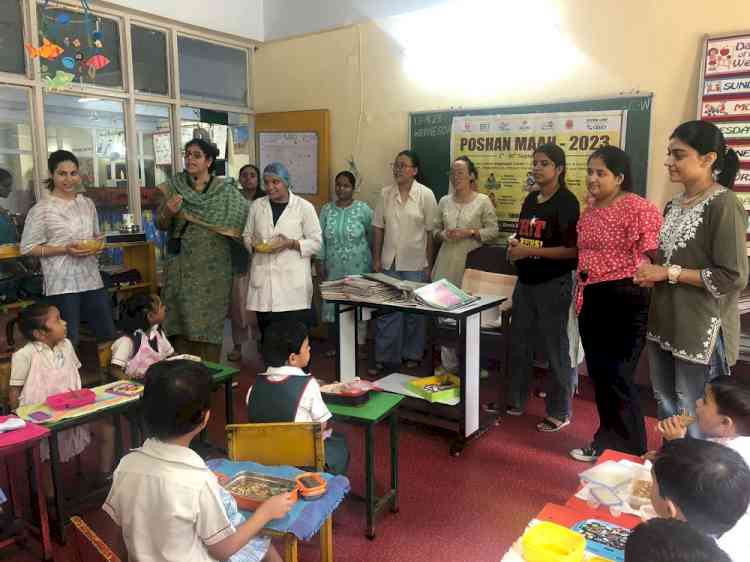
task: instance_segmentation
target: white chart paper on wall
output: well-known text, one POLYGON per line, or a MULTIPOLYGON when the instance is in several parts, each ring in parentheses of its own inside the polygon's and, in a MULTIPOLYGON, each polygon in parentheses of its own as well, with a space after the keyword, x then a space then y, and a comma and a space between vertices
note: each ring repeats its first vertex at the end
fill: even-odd
POLYGON ((290 175, 294 193, 301 194, 313 195, 318 193, 318 134, 313 132, 260 132, 259 137, 260 165, 261 172, 270 162, 280 162, 286 166, 290 175))

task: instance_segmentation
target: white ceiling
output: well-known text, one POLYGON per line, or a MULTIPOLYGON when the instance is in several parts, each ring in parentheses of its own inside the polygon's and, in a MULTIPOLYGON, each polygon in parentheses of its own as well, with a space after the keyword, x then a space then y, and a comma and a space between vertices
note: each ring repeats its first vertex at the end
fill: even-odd
POLYGON ((203 0, 110 0, 110 2, 175 20, 260 41, 280 39, 331 29, 371 19, 379 19, 414 11, 440 4, 448 0, 214 0, 210 2, 203 0))
POLYGON ((371 19, 380 19, 426 8, 442 3, 448 0, 263 0, 264 21, 264 40, 271 40, 306 34, 348 25, 371 19))

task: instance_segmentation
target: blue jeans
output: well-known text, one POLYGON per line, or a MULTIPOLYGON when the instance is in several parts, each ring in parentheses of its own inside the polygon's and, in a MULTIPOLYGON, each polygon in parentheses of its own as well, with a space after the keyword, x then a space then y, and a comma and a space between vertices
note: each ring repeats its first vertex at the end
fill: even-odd
MULTIPOLYGON (((379 363, 394 365, 400 365, 403 360, 410 360, 421 361, 424 352, 426 332, 426 320, 424 316, 397 312, 380 315, 376 320, 375 361, 379 363)), ((424 271, 397 271, 393 269, 383 271, 388 275, 401 280, 424 282, 424 271)))
POLYGON ((577 371, 571 364, 568 324, 573 291, 572 275, 568 273, 552 280, 534 285, 518 282, 513 293, 510 333, 511 348, 510 369, 506 398, 509 406, 524 410, 529 396, 533 365, 533 354, 536 346, 541 349, 549 362, 551 373, 546 400, 546 415, 561 420, 568 420, 572 415, 572 398, 577 378, 577 371))
MULTIPOLYGON (((647 343, 650 379, 657 404, 657 418, 662 419, 678 414, 683 410, 689 415, 694 416, 696 411, 696 401, 704 396, 705 384, 719 376, 730 374, 724 348, 723 338, 720 334, 708 365, 693 363, 673 356, 671 352, 663 350, 659 344, 651 341, 647 343)), ((701 437, 697 424, 693 423, 688 428, 688 435, 697 438, 701 437)))
POLYGON ((106 289, 102 288, 96 290, 56 295, 45 297, 46 302, 57 307, 63 320, 67 323, 67 337, 74 345, 78 345, 80 337, 79 329, 81 320, 85 320, 96 337, 97 342, 104 342, 114 340, 116 333, 112 313, 112 300, 106 289))

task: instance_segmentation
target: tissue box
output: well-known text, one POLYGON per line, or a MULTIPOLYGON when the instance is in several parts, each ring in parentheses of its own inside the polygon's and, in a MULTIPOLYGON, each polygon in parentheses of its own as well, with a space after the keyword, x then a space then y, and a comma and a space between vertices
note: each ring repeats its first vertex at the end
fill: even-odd
POLYGON ((460 397, 460 379, 456 376, 452 374, 444 374, 412 380, 406 384, 407 388, 421 397, 431 402, 442 402, 460 397), (447 387, 438 390, 437 387, 447 387))

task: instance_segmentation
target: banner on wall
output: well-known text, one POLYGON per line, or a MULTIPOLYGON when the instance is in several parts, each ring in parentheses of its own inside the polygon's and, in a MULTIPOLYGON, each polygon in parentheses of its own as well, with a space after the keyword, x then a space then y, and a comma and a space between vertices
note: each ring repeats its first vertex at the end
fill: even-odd
POLYGON ((522 204, 534 182, 531 173, 533 153, 537 146, 547 143, 555 143, 565 151, 567 164, 566 183, 583 204, 586 197, 586 171, 588 155, 598 148, 606 145, 623 146, 625 141, 626 110, 538 114, 494 115, 453 117, 451 143, 452 160, 461 155, 469 156, 477 166, 479 175, 477 182, 478 190, 490 197, 496 210, 503 239, 515 232, 518 218, 522 204))

